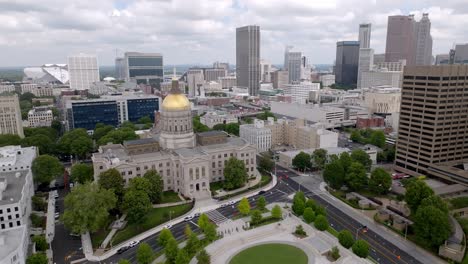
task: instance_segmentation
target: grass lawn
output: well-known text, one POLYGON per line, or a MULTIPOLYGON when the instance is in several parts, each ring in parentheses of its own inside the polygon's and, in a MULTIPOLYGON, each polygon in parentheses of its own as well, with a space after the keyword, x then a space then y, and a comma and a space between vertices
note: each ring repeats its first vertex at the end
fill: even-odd
POLYGON ((308 264, 308 258, 304 251, 296 247, 290 245, 282 244, 266 244, 252 247, 245 250, 234 256, 230 262, 230 264, 283 264, 287 263, 302 264, 308 264))
POLYGON ((91 237, 93 248, 97 248, 100 247, 100 246, 110 231, 110 229, 108 229, 109 225, 111 224, 114 219, 114 217, 109 215, 108 220, 107 218, 106 223, 103 228, 90 235, 91 237))
POLYGON ((163 197, 161 203, 161 204, 166 203, 172 203, 181 201, 180 197, 179 196, 176 192, 172 191, 167 191, 163 192, 163 197))
POLYGON ((192 207, 192 203, 188 203, 190 204, 185 204, 176 206, 159 208, 152 208, 146 217, 143 223, 133 224, 129 224, 122 230, 118 231, 112 240, 112 244, 116 245, 137 235, 143 232, 159 225, 170 220, 170 216, 169 212, 172 211, 171 215, 173 219, 190 211, 192 207))

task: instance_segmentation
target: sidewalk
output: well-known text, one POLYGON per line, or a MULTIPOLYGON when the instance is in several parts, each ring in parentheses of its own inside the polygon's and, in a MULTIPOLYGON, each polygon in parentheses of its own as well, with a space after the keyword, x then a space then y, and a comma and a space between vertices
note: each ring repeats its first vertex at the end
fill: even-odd
POLYGON ((253 190, 250 192, 239 195, 234 197, 229 200, 220 201, 218 202, 212 199, 196 200, 195 204, 191 211, 172 220, 173 221, 166 222, 160 225, 146 231, 130 239, 119 244, 114 246, 113 248, 99 256, 94 255, 91 239, 89 233, 84 234, 81 236, 83 252, 87 260, 99 262, 104 260, 108 258, 117 253, 117 250, 124 246, 128 244, 130 240, 142 240, 155 234, 161 231, 165 225, 169 224, 174 225, 184 221, 184 217, 191 215, 195 213, 204 213, 219 208, 221 204, 231 201, 239 201, 243 196, 248 198, 257 194, 261 190, 268 191, 275 187, 277 183, 277 179, 274 175, 271 182, 261 189, 253 190))
POLYGON ((49 191, 48 203, 48 207, 46 217, 46 239, 49 244, 53 241, 55 234, 55 196, 57 193, 57 191, 51 191, 50 193, 49 191))
POLYGON ((385 227, 375 222, 373 219, 366 215, 361 214, 360 212, 338 199, 334 197, 325 190, 326 183, 322 182, 320 185, 321 192, 316 194, 319 195, 344 213, 356 220, 360 222, 389 242, 393 244, 423 263, 447 263, 442 260, 428 252, 427 252, 416 245, 412 242, 403 238, 399 235, 389 230, 385 227))

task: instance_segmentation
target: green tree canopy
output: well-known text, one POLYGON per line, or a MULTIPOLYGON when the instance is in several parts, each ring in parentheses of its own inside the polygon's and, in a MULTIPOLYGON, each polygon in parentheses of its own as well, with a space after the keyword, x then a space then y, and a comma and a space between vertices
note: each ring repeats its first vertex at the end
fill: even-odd
POLYGON ((315 227, 316 228, 321 231, 326 231, 324 230, 328 229, 329 224, 327 219, 326 217, 322 215, 318 215, 315 219, 314 225, 315 227))
POLYGON ((126 126, 109 132, 98 140, 98 145, 104 145, 108 143, 118 144, 122 144, 125 141, 139 139, 138 135, 136 135, 135 130, 132 129, 126 126))
POLYGON ((26 261, 26 264, 48 264, 48 259, 45 253, 36 253, 29 256, 26 261))
POLYGON ((313 161, 313 166, 319 169, 323 169, 326 163, 328 154, 327 150, 319 148, 321 149, 319 149, 314 150, 314 151, 311 156, 311 157, 313 161))
POLYGON ((109 214, 109 210, 115 208, 117 200, 113 192, 98 187, 100 186, 89 182, 73 188, 72 192, 65 197, 65 211, 63 215, 63 219, 64 225, 74 233, 82 234, 88 231, 93 232, 97 231, 106 224, 109 214))
POLYGON ((340 163, 343 168, 346 173, 347 171, 351 165, 352 161, 352 160, 348 152, 342 152, 339 157, 340 163))
POLYGON ((184 249, 190 254, 188 255, 194 255, 198 250, 200 246, 200 242, 196 233, 192 232, 191 233, 187 238, 187 242, 184 249))
POLYGON ((221 131, 225 131, 226 124, 222 123, 214 125, 212 129, 215 130, 221 131))
POLYGON ((35 146, 39 149, 39 153, 42 154, 53 154, 55 151, 55 143, 47 136, 41 134, 37 134, 29 137, 24 138, 21 142, 21 146, 24 147, 35 146))
POLYGON ((230 134, 234 135, 239 136, 239 124, 237 123, 229 123, 225 125, 225 131, 230 134))
POLYGON ((431 196, 424 198, 421 202, 420 206, 432 206, 439 209, 444 212, 448 214, 449 210, 447 204, 440 196, 436 195, 431 195, 431 196))
POLYGON ((101 123, 97 123, 99 124, 96 124, 96 127, 93 134, 93 138, 97 141, 99 141, 102 137, 106 135, 110 132, 114 130, 114 127, 110 125, 105 125, 101 123))
POLYGON ((160 246, 164 248, 167 244, 169 241, 170 240, 175 238, 170 230, 171 229, 163 228, 161 231, 157 241, 160 246))
POLYGON ((274 167, 274 162, 272 159, 271 155, 266 154, 261 156, 260 155, 259 163, 258 165, 259 169, 265 172, 271 172, 274 167))
POLYGON ((134 131, 137 130, 136 126, 130 121, 124 121, 120 126, 120 128, 125 128, 130 129, 134 131))
POLYGON ((207 253, 205 249, 202 249, 199 253, 196 258, 198 262, 198 264, 211 264, 211 256, 207 253))
POLYGON ((292 208, 293 212, 297 215, 302 215, 304 211, 305 207, 305 205, 304 200, 299 198, 299 197, 294 196, 292 208))
POLYGON ((266 200, 264 196, 260 196, 257 201, 256 204, 256 208, 261 211, 265 210, 266 204, 266 200))
POLYGON ((216 240, 218 236, 217 234, 216 227, 213 223, 209 223, 205 228, 204 231, 205 237, 209 242, 216 240))
POLYGON ((277 119, 273 113, 267 110, 264 111, 264 112, 257 115, 256 117, 257 119, 266 120, 269 118, 267 117, 273 117, 275 121, 276 119, 277 121, 277 119))
POLYGON ((150 190, 148 193, 148 195, 152 203, 159 203, 161 202, 163 197, 164 183, 162 177, 158 174, 156 170, 149 170, 142 176, 150 182, 150 190))
POLYGON ((427 206, 420 206, 417 210, 414 219, 414 230, 417 237, 423 241, 428 245, 432 247, 440 246, 450 235, 451 231, 448 215, 449 214, 431 205, 427 206))
POLYGON ((180 249, 178 252, 175 262, 175 264, 188 264, 190 262, 190 258, 187 251, 184 249, 180 249))
POLYGON ((79 158, 85 158, 87 154, 91 153, 93 149, 93 141, 88 137, 90 136, 80 136, 72 141, 70 145, 70 153, 74 155, 79 158))
POLYGON ((32 240, 35 244, 35 247, 37 251, 45 251, 47 250, 49 246, 44 235, 35 235, 32 239, 32 240))
POLYGON ((50 127, 38 127, 36 128, 24 128, 24 131, 25 137, 31 137, 39 135, 47 136, 50 140, 54 142, 58 139, 58 135, 56 130, 50 127))
POLYGON ((130 189, 125 192, 123 199, 123 208, 127 215, 127 219, 130 224, 136 223, 140 223, 144 222, 147 214, 152 207, 151 203, 148 196, 146 192, 141 190, 130 189))
POLYGON ((372 171, 369 181, 369 187, 374 193, 379 194, 383 194, 388 192, 390 188, 392 183, 392 179, 389 173, 382 168, 377 168, 372 171))
POLYGON ((151 118, 148 116, 144 116, 142 117, 139 119, 138 119, 137 123, 140 124, 144 124, 151 123, 153 122, 151 118))
POLYGON ((417 180, 410 182, 406 187, 405 200, 413 213, 415 213, 417 209, 423 200, 428 197, 434 194, 433 190, 423 181, 421 180, 417 180))
POLYGON ((250 212, 250 207, 251 209, 249 202, 246 197, 243 197, 240 201, 237 207, 240 213, 245 216, 246 214, 247 216, 250 212))
POLYGON ((49 155, 40 155, 33 161, 31 169, 34 177, 34 180, 42 184, 49 183, 56 178, 61 175, 63 175, 64 170, 63 166, 57 158, 49 155))
POLYGON ((366 169, 368 171, 369 171, 372 165, 372 161, 369 156, 364 150, 360 149, 356 149, 352 151, 350 156, 352 161, 361 163, 366 169))
POLYGON ((224 188, 228 190, 230 190, 238 188, 243 186, 247 180, 247 174, 244 162, 234 157, 230 157, 225 166, 224 171, 224 188))
POLYGON ((282 210, 280 206, 279 205, 275 205, 272 209, 271 212, 271 216, 275 219, 281 219, 282 217, 282 210))
POLYGON ((205 230, 208 225, 211 224, 211 223, 207 215, 205 214, 201 214, 197 222, 197 223, 201 230, 205 230))
POLYGON ((367 241, 360 239, 353 244, 352 249, 353 253, 362 258, 366 258, 369 254, 369 245, 367 241))
POLYGON ((346 176, 346 181, 347 185, 351 190, 356 191, 360 190, 365 186, 367 185, 368 181, 368 179, 366 175, 366 170, 364 166, 360 163, 356 162, 353 162, 350 167, 346 176))
POLYGON ((371 135, 369 141, 369 143, 378 147, 382 148, 385 146, 386 138, 384 132, 380 130, 374 130, 371 135))
POLYGON ((149 244, 148 244, 144 242, 140 244, 137 250, 136 259, 137 257, 137 262, 140 264, 149 264, 152 262, 154 253, 149 244))
POLYGON ((300 170, 304 170, 311 167, 311 156, 308 154, 302 151, 299 153, 293 158, 292 163, 293 166, 300 170))
POLYGON ((118 263, 119 264, 131 264, 131 262, 129 260, 125 259, 120 259, 118 263))
POLYGON ((352 234, 349 230, 343 229, 345 230, 340 231, 338 235, 338 239, 340 244, 344 247, 346 248, 350 248, 354 243, 354 238, 352 234))
POLYGON ((262 213, 258 210, 252 210, 251 217, 251 223, 253 224, 257 224, 261 222, 262 220, 262 213))
POLYGON ((142 177, 136 177, 131 179, 130 180, 129 185, 127 191, 127 192, 130 190, 138 191, 142 191, 147 194, 149 193, 151 189, 151 185, 150 181, 146 178, 142 177))
POLYGON ((354 142, 362 143, 363 141, 363 139, 359 131, 360 130, 354 130, 351 132, 350 139, 351 140, 354 142))
POLYGON ((308 208, 305 208, 303 213, 303 217, 306 223, 310 223, 314 221, 315 219, 315 213, 312 208, 306 207, 308 208))
POLYGON ((210 130, 210 128, 209 127, 205 125, 200 122, 200 116, 196 116, 194 117, 193 118, 193 129, 195 133, 205 132, 210 130))
POLYGON ((99 175, 98 183, 100 187, 109 190, 113 190, 113 191, 116 195, 118 198, 123 196, 124 190, 124 180, 122 176, 119 172, 119 171, 113 168, 107 170, 103 172, 99 175))
POLYGON ((77 163, 72 166, 71 171, 71 177, 72 181, 77 182, 81 184, 83 184, 88 181, 93 181, 93 174, 94 174, 92 165, 85 164, 81 163, 77 163))
POLYGON ((8 134, 2 134, 4 135, 0 135, 0 147, 11 145, 21 145, 22 141, 20 137, 18 135, 8 134))
POLYGON ((345 171, 339 160, 330 163, 326 165, 324 170, 323 171, 323 178, 327 184, 331 187, 335 189, 340 189, 343 185, 345 181, 345 171))
POLYGON ((59 140, 58 143, 60 150, 63 154, 75 154, 79 152, 87 147, 89 147, 89 143, 88 139, 84 144, 82 144, 78 141, 83 140, 85 139, 83 138, 88 138, 89 140, 89 135, 88 135, 86 130, 82 128, 78 128, 65 133, 59 140), (77 141, 79 142, 74 142, 77 141), (73 144, 73 149, 72 147, 73 144))

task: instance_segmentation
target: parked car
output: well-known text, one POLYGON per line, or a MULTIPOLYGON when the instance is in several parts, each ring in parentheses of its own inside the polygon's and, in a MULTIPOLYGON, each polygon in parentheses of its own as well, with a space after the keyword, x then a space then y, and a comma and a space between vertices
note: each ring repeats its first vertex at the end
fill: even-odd
POLYGON ((133 240, 135 241, 131 241, 129 244, 129 247, 134 247, 140 243, 141 242, 137 240, 133 240))
POLYGON ((263 195, 261 194, 267 193, 263 190, 262 190, 260 191, 259 191, 258 195, 263 195))
POLYGON ((193 217, 196 218, 194 217, 199 217, 201 214, 197 212, 198 213, 195 213, 193 217))
POLYGON ((117 251, 118 254, 121 254, 126 251, 131 247, 129 246, 124 246, 119 249, 117 251))
POLYGON ((228 205, 233 205, 237 202, 235 201, 232 201, 228 202, 228 205))
POLYGON ((55 219, 59 219, 60 215, 57 211, 55 214, 55 219))
POLYGON ((189 222, 187 221, 191 221, 194 217, 189 215, 190 216, 186 216, 184 219, 184 221, 189 222))
POLYGON ((220 207, 222 208, 227 206, 227 204, 221 204, 220 207))
POLYGON ((168 224, 163 227, 164 228, 168 229, 172 228, 172 225, 171 224, 168 224))

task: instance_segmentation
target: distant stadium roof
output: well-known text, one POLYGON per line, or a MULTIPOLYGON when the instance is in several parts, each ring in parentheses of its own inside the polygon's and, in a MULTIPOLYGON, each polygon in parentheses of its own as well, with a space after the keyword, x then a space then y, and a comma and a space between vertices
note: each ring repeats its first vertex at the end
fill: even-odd
POLYGON ((24 69, 25 79, 30 80, 36 82, 40 82, 55 83, 64 84, 68 83, 69 79, 69 75, 68 70, 66 64, 45 64, 39 67, 28 67, 24 69))

